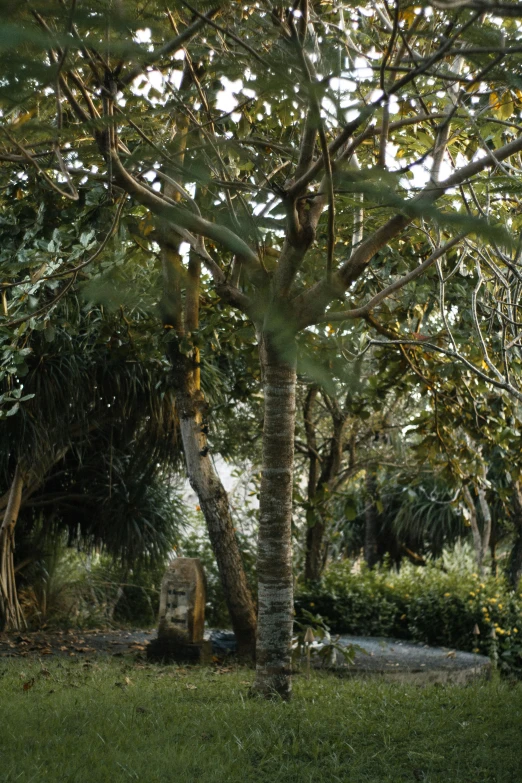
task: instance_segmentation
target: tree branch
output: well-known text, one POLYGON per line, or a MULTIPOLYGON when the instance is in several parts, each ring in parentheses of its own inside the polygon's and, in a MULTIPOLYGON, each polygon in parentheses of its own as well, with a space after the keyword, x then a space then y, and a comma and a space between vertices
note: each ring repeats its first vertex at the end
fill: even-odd
POLYGON ((321 322, 334 322, 366 316, 382 301, 395 291, 399 290, 407 284, 420 276, 441 257, 465 237, 468 232, 463 232, 439 248, 425 261, 409 273, 385 288, 373 297, 363 306, 349 310, 338 312, 326 313, 321 322))
POLYGON ((424 209, 429 207, 450 189, 458 186, 485 170, 494 166, 518 152, 522 152, 522 135, 495 151, 495 162, 489 157, 481 158, 470 163, 455 172, 443 182, 430 183, 415 197, 405 204, 404 212, 395 215, 356 248, 334 277, 330 285, 321 281, 306 293, 295 300, 299 329, 323 319, 325 308, 332 299, 343 295, 345 290, 362 274, 376 253, 410 224, 424 209))

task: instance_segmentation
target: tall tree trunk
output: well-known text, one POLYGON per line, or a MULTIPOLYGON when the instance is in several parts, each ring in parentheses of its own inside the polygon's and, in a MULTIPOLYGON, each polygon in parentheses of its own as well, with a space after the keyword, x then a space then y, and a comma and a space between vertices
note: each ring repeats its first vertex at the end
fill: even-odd
POLYGON ((512 517, 515 529, 513 545, 510 553, 508 567, 508 577, 513 589, 517 590, 522 574, 522 490, 520 481, 516 481, 513 490, 513 512, 512 517))
POLYGON ((367 496, 366 500, 365 517, 364 544, 364 558, 369 568, 373 568, 379 561, 378 542, 379 515, 376 503, 377 483, 375 474, 372 470, 367 470, 366 477, 366 492, 367 496))
POLYGON ((0 618, 3 623, 4 630, 19 630, 26 625, 22 610, 19 604, 15 578, 14 561, 14 532, 21 504, 24 479, 21 468, 18 462, 11 486, 6 510, 0 530, 0 618))
POLYGON ((258 594, 259 608, 258 617, 256 690, 266 696, 277 695, 287 700, 291 693, 291 651, 293 624, 293 587, 291 531, 296 387, 295 345, 285 347, 284 359, 265 333, 260 341, 260 356, 263 379, 265 406, 263 436, 263 457, 260 504, 258 551, 258 594))

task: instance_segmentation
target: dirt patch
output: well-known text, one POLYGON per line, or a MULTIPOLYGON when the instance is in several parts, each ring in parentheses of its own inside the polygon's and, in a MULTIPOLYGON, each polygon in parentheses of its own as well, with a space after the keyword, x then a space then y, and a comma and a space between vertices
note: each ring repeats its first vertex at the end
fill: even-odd
POLYGON ((61 631, 51 631, 43 630, 34 632, 12 633, 0 633, 0 658, 13 657, 38 657, 51 655, 71 658, 78 657, 101 655, 119 657, 127 655, 144 653, 148 643, 153 637, 156 631, 103 629, 80 631, 73 630, 61 631))

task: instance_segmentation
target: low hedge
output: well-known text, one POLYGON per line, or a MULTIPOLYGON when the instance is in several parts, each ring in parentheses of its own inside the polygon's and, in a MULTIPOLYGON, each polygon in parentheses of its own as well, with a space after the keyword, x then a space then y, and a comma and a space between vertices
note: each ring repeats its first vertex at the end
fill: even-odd
POLYGON ((478 574, 468 569, 444 567, 441 562, 433 562, 424 567, 404 565, 397 571, 382 567, 371 570, 363 567, 359 573, 353 573, 352 564, 347 561, 330 565, 320 583, 303 586, 297 591, 295 605, 297 618, 303 609, 323 617, 333 633, 399 638, 490 655, 498 653, 501 669, 522 674, 522 592, 515 592, 509 588, 504 578, 491 576, 480 578, 478 574))

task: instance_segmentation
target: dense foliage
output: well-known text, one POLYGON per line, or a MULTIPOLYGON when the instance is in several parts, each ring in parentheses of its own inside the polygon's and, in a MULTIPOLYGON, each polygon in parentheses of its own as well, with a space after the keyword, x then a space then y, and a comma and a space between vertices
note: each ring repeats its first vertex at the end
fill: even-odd
POLYGON ((502 670, 522 675, 522 592, 513 592, 503 577, 479 576, 469 550, 460 548, 450 556, 430 562, 425 568, 406 563, 397 571, 385 567, 355 571, 349 562, 331 564, 319 585, 300 588, 296 600, 297 616, 302 609, 323 617, 334 633, 391 637, 490 655, 498 654, 502 670))

